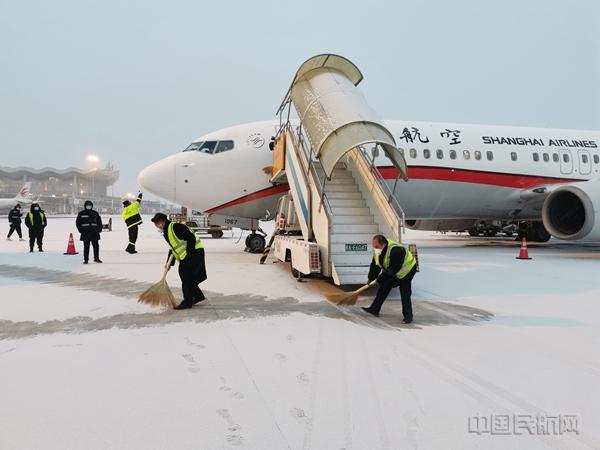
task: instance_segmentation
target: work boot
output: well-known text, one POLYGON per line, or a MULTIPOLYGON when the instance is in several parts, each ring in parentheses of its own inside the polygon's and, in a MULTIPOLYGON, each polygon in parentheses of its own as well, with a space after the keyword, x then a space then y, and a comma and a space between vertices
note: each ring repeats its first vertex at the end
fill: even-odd
POLYGON ((30 253, 33 253, 34 252, 33 248, 30 248, 30 253))
POLYGON ((40 252, 44 252, 44 251, 41 247, 37 250, 40 252))
POLYGON ((406 319, 403 319, 403 322, 404 324, 408 324, 412 323, 413 319, 412 318, 408 319, 404 318, 406 319))
POLYGON ((99 259, 94 259, 94 262, 97 263, 101 263, 103 262, 99 259))
POLYGON ((206 298, 207 297, 203 296, 202 297, 197 299, 192 302, 193 306, 194 305, 205 300, 206 298))
POLYGON ((9 237, 7 237, 6 239, 7 241, 11 241, 13 240, 9 237))
POLYGON ((376 317, 379 317, 379 312, 376 312, 369 307, 361 307, 364 311, 376 317))
POLYGON ((84 264, 88 264, 88 260, 84 260, 83 263, 84 264))
POLYGON ((186 304, 182 301, 180 304, 174 307, 175 310, 179 310, 188 309, 192 308, 192 305, 186 304))

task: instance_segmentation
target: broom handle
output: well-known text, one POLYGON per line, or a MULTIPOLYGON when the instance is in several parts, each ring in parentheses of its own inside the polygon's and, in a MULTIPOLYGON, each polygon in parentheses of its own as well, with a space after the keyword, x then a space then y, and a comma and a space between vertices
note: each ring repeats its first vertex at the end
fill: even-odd
POLYGON ((372 281, 363 286, 355 291, 354 294, 359 294, 373 286, 377 283, 377 279, 376 279, 372 281))
POLYGON ((170 270, 170 266, 173 259, 173 254, 171 253, 165 266, 164 271, 162 278, 162 280, 165 280, 168 272, 170 270))

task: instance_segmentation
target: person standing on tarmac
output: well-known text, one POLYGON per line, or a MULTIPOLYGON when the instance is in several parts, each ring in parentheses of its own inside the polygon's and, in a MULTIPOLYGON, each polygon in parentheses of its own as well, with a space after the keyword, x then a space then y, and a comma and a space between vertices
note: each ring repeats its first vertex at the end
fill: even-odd
POLYGON ((10 228, 7 236, 7 240, 11 242, 11 235, 16 231, 20 241, 25 241, 22 237, 21 224, 22 220, 21 219, 22 215, 21 208, 20 204, 17 204, 14 208, 9 211, 8 220, 10 224, 10 228))
POLYGON ((29 242, 30 252, 33 252, 34 244, 37 242, 39 252, 43 252, 43 242, 44 230, 47 225, 47 220, 44 212, 38 203, 32 203, 30 210, 25 219, 25 224, 29 231, 29 242))
POLYGON ((128 233, 129 241, 125 251, 131 254, 137 253, 135 246, 138 235, 138 227, 143 222, 139 211, 142 199, 142 192, 139 192, 137 198, 133 203, 128 200, 123 201, 123 209, 122 216, 125 223, 128 228, 128 233))
POLYGON ((194 233, 187 225, 169 221, 166 215, 162 213, 156 213, 152 220, 158 230, 162 232, 165 239, 170 248, 169 256, 174 256, 171 266, 175 265, 175 259, 179 261, 179 273, 182 283, 183 299, 179 305, 174 308, 179 310, 192 308, 194 304, 205 300, 205 297, 198 285, 203 281, 207 279, 205 263, 205 256, 204 247, 199 236, 194 233))
POLYGON ((84 210, 80 211, 76 219, 76 226, 80 234, 80 239, 84 244, 84 264, 88 264, 90 247, 90 243, 93 248, 94 262, 99 263, 103 263, 99 258, 99 246, 100 234, 102 231, 102 222, 99 213, 93 209, 93 204, 90 200, 86 200, 84 204, 84 210))
POLYGON ((361 308, 368 313, 378 317, 382 306, 393 287, 400 287, 404 323, 411 323, 413 319, 413 315, 411 299, 411 282, 417 270, 416 264, 416 260, 410 251, 394 241, 388 239, 382 235, 375 235, 372 240, 372 244, 375 254, 370 267, 368 278, 370 282, 377 278, 379 287, 375 298, 370 307, 361 308))

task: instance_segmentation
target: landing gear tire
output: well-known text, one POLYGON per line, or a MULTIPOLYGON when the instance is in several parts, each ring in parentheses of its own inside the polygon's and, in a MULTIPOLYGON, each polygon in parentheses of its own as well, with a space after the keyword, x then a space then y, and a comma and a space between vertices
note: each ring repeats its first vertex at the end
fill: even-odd
POLYGON ((547 242, 552 237, 545 228, 542 223, 536 223, 530 227, 528 234, 528 239, 535 242, 547 242))
POLYGON ((477 235, 479 234, 477 230, 473 229, 469 229, 468 232, 469 235, 473 237, 479 236, 477 235))
POLYGON ((252 233, 246 239, 246 245, 251 253, 262 253, 266 245, 266 241, 264 237, 260 234, 252 233))
POLYGON ((223 237, 223 232, 222 230, 218 230, 210 233, 212 238, 215 239, 219 239, 223 237))

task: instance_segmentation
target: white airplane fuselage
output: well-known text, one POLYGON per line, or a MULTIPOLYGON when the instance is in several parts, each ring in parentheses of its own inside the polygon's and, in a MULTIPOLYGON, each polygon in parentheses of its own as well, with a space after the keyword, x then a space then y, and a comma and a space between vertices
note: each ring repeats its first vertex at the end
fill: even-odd
MULTIPOLYGON (((407 162, 409 182, 398 182, 395 194, 408 219, 462 219, 541 220, 541 203, 529 201, 528 192, 537 187, 566 184, 598 178, 600 173, 600 132, 571 130, 422 122, 391 120, 384 122, 393 135, 407 162)), ((220 130, 198 138, 193 142, 233 141, 233 149, 213 154, 196 151, 183 151, 152 164, 139 174, 139 183, 147 190, 170 201, 204 212, 262 219, 274 214, 278 198, 288 190, 287 185, 274 185, 269 182, 272 156, 268 143, 279 127, 279 120, 245 124, 220 130)), ((374 160, 382 175, 392 188, 397 174, 387 157, 380 155, 374 160)))

